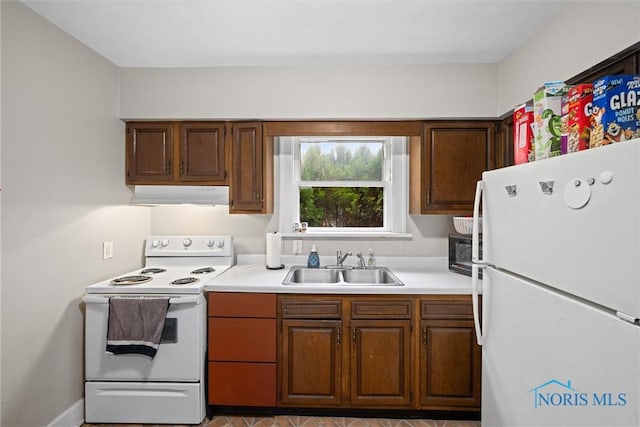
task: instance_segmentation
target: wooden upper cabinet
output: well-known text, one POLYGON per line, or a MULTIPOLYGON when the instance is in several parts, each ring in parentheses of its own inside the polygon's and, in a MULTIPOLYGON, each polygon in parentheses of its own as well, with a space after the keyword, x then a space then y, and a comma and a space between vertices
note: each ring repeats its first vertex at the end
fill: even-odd
POLYGON ((143 184, 154 184, 177 185, 183 184, 206 185, 227 185, 225 138, 225 126, 223 122, 128 122, 127 126, 126 145, 127 157, 126 161, 127 173, 126 181, 128 185, 143 184))
POLYGON ((158 183, 169 182, 173 180, 173 127, 171 123, 163 122, 135 123, 127 123, 126 132, 126 184, 158 183))
POLYGON ((263 213, 265 207, 264 190, 264 167, 263 163, 264 155, 264 145, 262 137, 262 126, 260 122, 248 122, 244 123, 233 123, 231 133, 232 137, 231 148, 232 161, 230 191, 230 213, 263 213))
POLYGON ((510 166, 514 164, 514 153, 513 114, 510 114, 500 122, 500 131, 496 140, 495 161, 495 168, 500 168, 510 166))
POLYGON ((221 122, 206 122, 204 123, 183 123, 179 124, 180 132, 180 164, 179 177, 180 181, 199 182, 205 181, 211 184, 227 184, 227 175, 225 159, 225 124, 221 122))
POLYGON ((423 141, 412 138, 410 144, 411 166, 410 213, 457 214, 468 214, 472 212, 476 182, 481 179, 482 172, 495 168, 495 140, 496 126, 494 121, 450 121, 446 122, 429 122, 425 124, 423 141))

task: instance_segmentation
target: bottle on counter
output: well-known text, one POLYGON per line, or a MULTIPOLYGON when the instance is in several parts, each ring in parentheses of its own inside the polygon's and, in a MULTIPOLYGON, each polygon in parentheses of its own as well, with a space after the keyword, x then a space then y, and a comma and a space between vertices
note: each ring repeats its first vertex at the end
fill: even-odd
POLYGON ((320 266, 320 261, 319 256, 317 252, 315 244, 313 245, 312 245, 310 253, 309 253, 307 266, 310 268, 319 268, 320 266))
POLYGON ((370 248, 369 250, 369 254, 367 266, 371 268, 376 266, 376 261, 373 249, 370 248))

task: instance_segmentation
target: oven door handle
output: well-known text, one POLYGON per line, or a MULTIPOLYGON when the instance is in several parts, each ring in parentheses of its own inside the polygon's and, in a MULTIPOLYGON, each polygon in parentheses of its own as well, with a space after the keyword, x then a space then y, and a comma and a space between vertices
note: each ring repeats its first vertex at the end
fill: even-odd
MULTIPOLYGON (((173 305, 186 304, 199 304, 199 295, 194 295, 192 296, 177 296, 169 298, 169 304, 173 305)), ((108 304, 110 296, 102 295, 85 295, 81 298, 83 302, 89 304, 108 304)), ((122 297, 122 295, 111 295, 115 297, 115 296, 122 297)))

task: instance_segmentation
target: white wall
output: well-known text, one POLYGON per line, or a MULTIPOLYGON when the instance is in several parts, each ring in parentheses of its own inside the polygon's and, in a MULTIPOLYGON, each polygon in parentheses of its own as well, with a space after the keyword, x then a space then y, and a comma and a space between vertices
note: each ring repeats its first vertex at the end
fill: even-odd
POLYGON ((126 68, 121 70, 121 117, 129 119, 163 119, 168 118, 185 119, 215 118, 222 119, 378 119, 460 117, 494 117, 497 104, 497 64, 452 64, 447 65, 381 66, 359 66, 207 68, 165 69, 140 69, 126 68))
POLYGON ((531 38, 518 49, 501 61, 498 68, 499 76, 499 100, 498 115, 505 113, 515 106, 532 98, 534 92, 544 82, 554 80, 566 80, 640 41, 640 1, 634 0, 618 1, 574 1, 567 4, 531 38))
POLYGON ((2 328, 2 426, 45 426, 83 397, 83 308, 80 298, 86 285, 141 266, 143 238, 149 231, 149 208, 127 207, 129 192, 124 183, 124 127, 119 118, 119 73, 117 67, 61 31, 20 3, 2 1, 2 10, 2 212, 2 296, 1 300, 2 328), (114 258, 103 262, 101 255, 101 241, 114 241, 114 258))

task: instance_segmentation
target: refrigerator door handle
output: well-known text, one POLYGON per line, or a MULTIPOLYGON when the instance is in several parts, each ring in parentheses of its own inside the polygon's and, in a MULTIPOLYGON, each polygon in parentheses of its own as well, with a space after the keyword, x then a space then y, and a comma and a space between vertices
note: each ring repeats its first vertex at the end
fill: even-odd
POLYGON ((479 259, 479 211, 480 203, 484 189, 484 185, 483 181, 478 181, 476 186, 476 190, 474 200, 474 205, 472 225, 472 263, 477 264, 483 264, 484 266, 484 261, 479 259))
POLYGON ((483 345, 484 341, 484 337, 482 333, 480 322, 478 287, 478 272, 480 268, 484 269, 487 265, 485 261, 479 259, 479 211, 480 203, 484 187, 483 181, 478 181, 476 187, 474 202, 474 206, 472 228, 472 302, 476 337, 478 345, 483 345))
MULTIPOLYGON (((476 264, 472 264, 472 302, 474 323, 476 338, 478 345, 482 346, 484 343, 484 337, 483 332, 481 328, 480 322, 478 286, 477 287, 478 277, 478 272, 481 267, 476 264)), ((484 307, 483 309, 483 315, 484 313, 484 307)), ((484 321, 484 315, 483 318, 484 321)))

